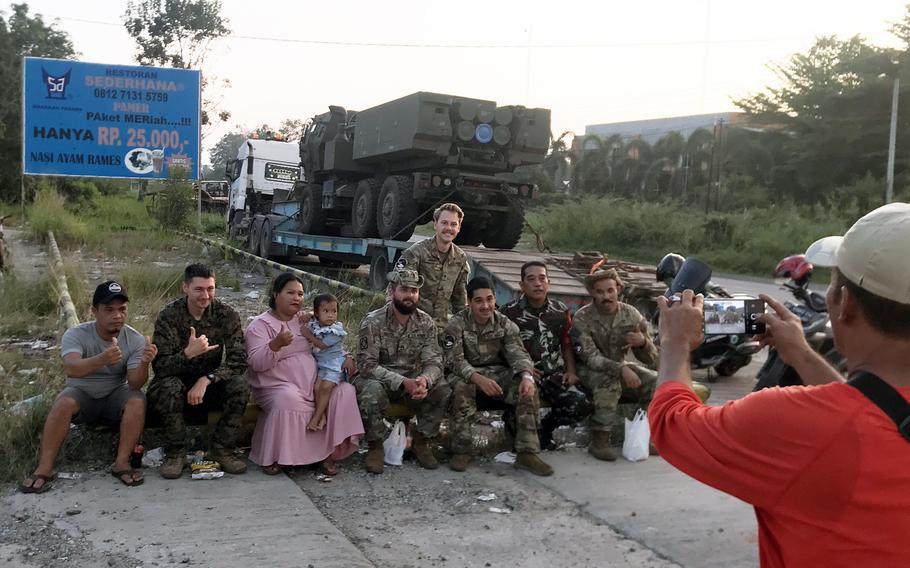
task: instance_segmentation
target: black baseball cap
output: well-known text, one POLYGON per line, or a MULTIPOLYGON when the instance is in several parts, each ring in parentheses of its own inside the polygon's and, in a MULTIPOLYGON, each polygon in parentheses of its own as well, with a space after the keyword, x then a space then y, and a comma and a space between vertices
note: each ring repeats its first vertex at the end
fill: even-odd
POLYGON ((98 285, 95 290, 92 301, 92 306, 96 306, 100 304, 107 304, 115 299, 119 298, 125 301, 130 301, 123 286, 115 281, 107 281, 98 285))

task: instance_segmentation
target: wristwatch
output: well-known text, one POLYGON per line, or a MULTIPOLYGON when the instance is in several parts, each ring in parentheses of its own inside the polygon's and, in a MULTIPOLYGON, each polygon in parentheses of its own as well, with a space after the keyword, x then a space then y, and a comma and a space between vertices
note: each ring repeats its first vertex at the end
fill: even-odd
POLYGON ((207 377, 210 382, 210 384, 215 382, 216 377, 214 373, 210 373, 205 376, 207 377))

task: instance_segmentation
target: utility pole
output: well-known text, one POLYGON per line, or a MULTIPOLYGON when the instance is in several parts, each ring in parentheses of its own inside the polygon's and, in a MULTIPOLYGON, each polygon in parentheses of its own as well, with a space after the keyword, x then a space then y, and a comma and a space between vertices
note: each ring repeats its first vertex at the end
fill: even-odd
POLYGON ((893 88, 891 111, 890 130, 887 168, 886 177, 886 186, 885 203, 891 203, 893 199, 894 168, 895 162, 896 140, 897 120, 900 78, 895 76, 893 88))

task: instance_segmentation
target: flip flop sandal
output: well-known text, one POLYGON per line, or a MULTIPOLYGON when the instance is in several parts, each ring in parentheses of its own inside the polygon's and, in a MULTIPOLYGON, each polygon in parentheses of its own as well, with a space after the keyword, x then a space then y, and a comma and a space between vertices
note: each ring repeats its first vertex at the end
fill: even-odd
POLYGON ((41 474, 31 474, 25 481, 31 480, 32 484, 30 486, 25 484, 25 482, 19 485, 18 490, 23 493, 33 493, 40 494, 52 488, 54 482, 57 478, 56 474, 52 474, 49 476, 41 474), (34 482, 39 480, 43 481, 43 484, 37 488, 34 487, 34 482))
POLYGON ((332 477, 338 474, 337 463, 332 465, 331 469, 326 466, 325 462, 320 463, 320 470, 323 474, 327 476, 332 477))
POLYGON ((131 487, 140 485, 144 482, 144 478, 135 479, 134 476, 137 470, 133 469, 125 469, 117 471, 111 470, 111 475, 118 479, 122 484, 131 487), (124 476, 128 477, 128 480, 124 480, 124 476))

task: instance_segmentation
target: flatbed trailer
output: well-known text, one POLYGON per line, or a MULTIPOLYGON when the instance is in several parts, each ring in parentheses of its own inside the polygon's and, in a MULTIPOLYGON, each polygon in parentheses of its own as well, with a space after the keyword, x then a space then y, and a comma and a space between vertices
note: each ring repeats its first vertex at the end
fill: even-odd
POLYGON ((329 266, 354 268, 369 264, 368 282, 371 289, 382 290, 387 286, 386 274, 390 271, 401 252, 413 244, 407 241, 373 238, 305 234, 295 230, 298 226, 299 203, 294 201, 273 202, 271 214, 255 214, 251 220, 247 249, 251 253, 264 258, 276 259, 289 257, 295 254, 305 255, 310 254, 317 256, 320 262, 329 266))
MULTIPOLYGON (((656 307, 656 297, 665 291, 665 286, 655 281, 653 266, 609 260, 600 252, 582 252, 572 255, 462 246, 468 257, 472 276, 481 275, 489 277, 493 281, 498 304, 503 305, 520 295, 520 267, 525 262, 535 259, 546 264, 550 282, 550 296, 568 305, 573 312, 591 301, 583 282, 584 277, 595 265, 616 268, 624 280, 623 300, 634 305, 648 318, 656 307)), ((388 239, 306 234, 299 231, 300 202, 276 193, 280 200, 273 201, 270 214, 255 214, 251 221, 247 248, 250 253, 265 258, 277 259, 298 255, 313 254, 328 266, 355 268, 365 265, 369 266, 368 280, 370 289, 383 290, 387 285, 386 274, 391 270, 402 251, 412 246, 413 242, 388 239)))

